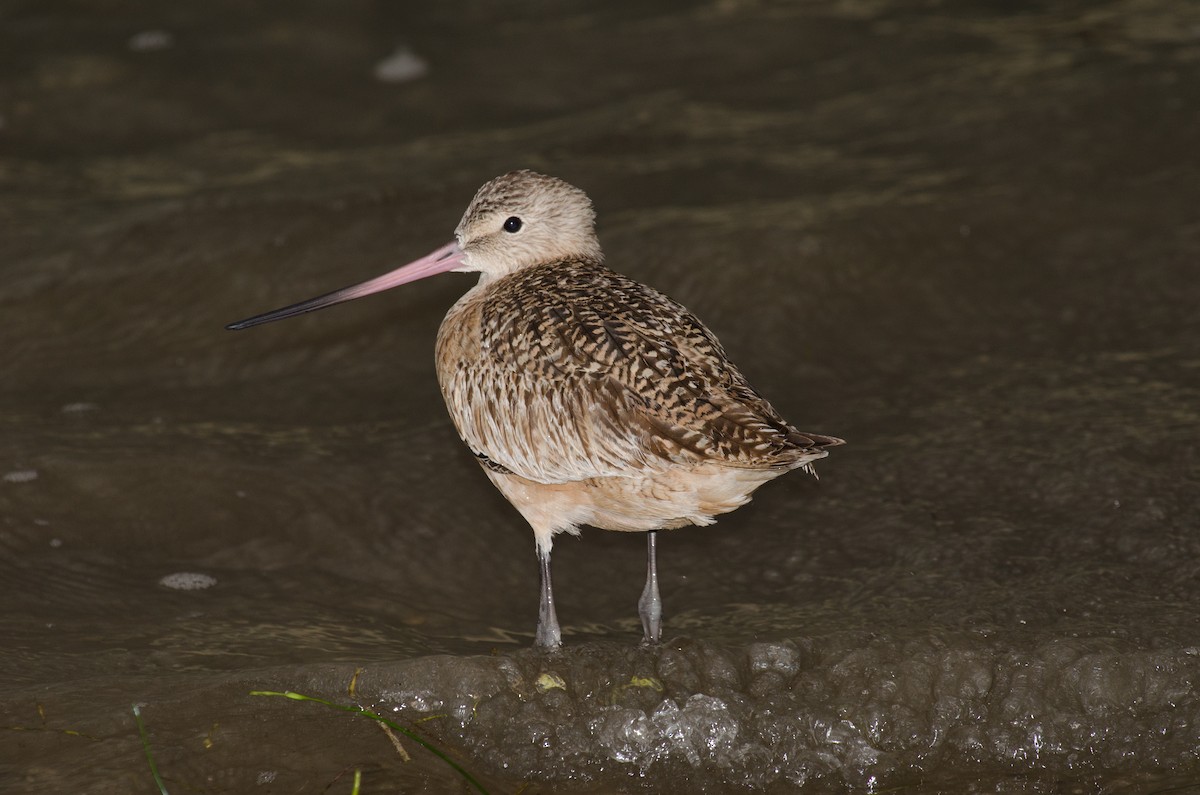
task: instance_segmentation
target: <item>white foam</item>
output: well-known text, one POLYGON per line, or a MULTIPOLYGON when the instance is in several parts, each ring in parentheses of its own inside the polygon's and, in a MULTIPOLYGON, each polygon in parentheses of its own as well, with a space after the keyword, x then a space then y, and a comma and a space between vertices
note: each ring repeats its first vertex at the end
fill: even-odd
POLYGON ((1107 641, 1056 641, 1025 648, 981 646, 973 635, 917 640, 878 638, 865 645, 855 638, 821 643, 755 643, 738 650, 693 641, 653 651, 628 651, 612 645, 563 650, 552 658, 522 652, 509 659, 436 657, 414 660, 386 680, 415 683, 382 693, 381 706, 408 721, 439 714, 484 766, 499 770, 537 770, 541 781, 575 781, 619 772, 661 788, 679 785, 684 775, 690 792, 773 791, 817 784, 869 792, 916 775, 973 767, 1002 778, 1012 765, 1035 765, 1082 771, 1123 760, 1152 758, 1164 768, 1191 764, 1198 734, 1192 719, 1200 700, 1191 684, 1200 674, 1195 649, 1118 650, 1107 641))

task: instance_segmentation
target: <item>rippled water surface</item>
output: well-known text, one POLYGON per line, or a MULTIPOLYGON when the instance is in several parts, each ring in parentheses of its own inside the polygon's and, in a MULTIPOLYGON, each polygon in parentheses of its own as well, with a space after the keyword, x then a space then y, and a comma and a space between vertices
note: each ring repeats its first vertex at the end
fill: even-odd
POLYGON ((492 792, 1179 792, 1200 783, 1200 7, 1168 0, 925 3, 881 0, 547 3, 140 3, 0 3, 0 791, 149 793, 156 787, 129 707, 140 703, 154 759, 171 793, 348 792, 359 769, 363 792, 468 791, 456 773, 407 738, 408 763, 373 722, 249 691, 288 689, 385 712, 455 758, 492 792), (473 278, 452 274, 327 312, 233 335, 224 323, 374 275, 445 243, 478 185, 519 166, 563 176, 593 196, 610 266, 673 295, 706 321, 757 387, 796 425, 848 439, 820 468, 822 480, 783 477, 715 526, 663 533, 659 547, 667 642, 643 650, 635 607, 645 567, 642 537, 592 531, 555 545, 556 594, 567 647, 555 657, 530 651, 538 586, 531 534, 455 437, 436 386, 431 353, 439 318, 473 278))

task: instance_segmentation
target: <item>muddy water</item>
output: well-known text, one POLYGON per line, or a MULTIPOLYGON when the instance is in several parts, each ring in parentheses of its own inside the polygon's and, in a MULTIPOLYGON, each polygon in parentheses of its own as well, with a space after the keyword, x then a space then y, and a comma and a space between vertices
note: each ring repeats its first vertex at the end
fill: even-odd
POLYGON ((316 706, 249 696, 251 689, 291 689, 388 712, 455 756, 492 791, 1132 791, 1190 786, 1200 778, 1200 534, 1200 10, 1167 0, 932 5, 892 2, 428 5, 291 3, 287 15, 231 2, 145 7, 119 0, 99 6, 8 3, 0 12, 0 783, 4 792, 149 792, 154 786, 129 705, 141 703, 156 761, 171 792, 349 792, 354 769, 365 772, 364 791, 464 791, 458 776, 408 740, 409 764, 375 726, 316 706), (814 483, 792 474, 713 527, 665 533, 659 549, 668 643, 640 651, 636 606, 644 564, 641 538, 593 531, 555 545, 556 587, 568 649, 553 659, 529 652, 538 590, 531 534, 455 438, 433 379, 432 343, 440 317, 472 278, 452 274, 349 306, 236 335, 224 323, 373 275, 444 243, 478 184, 516 166, 556 173, 592 194, 610 266, 672 294, 708 322, 752 381, 798 426, 846 437, 814 483), (381 81, 374 69, 403 46, 429 67, 408 81, 381 81))

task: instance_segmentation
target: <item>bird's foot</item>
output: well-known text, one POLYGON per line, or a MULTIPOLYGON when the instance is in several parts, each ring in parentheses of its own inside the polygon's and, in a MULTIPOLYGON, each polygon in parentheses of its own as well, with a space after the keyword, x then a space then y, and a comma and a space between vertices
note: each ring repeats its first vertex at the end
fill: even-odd
POLYGON ((662 604, 657 585, 657 577, 647 580, 646 586, 638 603, 640 615, 644 631, 643 645, 650 645, 659 643, 661 639, 662 621, 662 604))
POLYGON ((552 621, 548 624, 542 621, 539 622, 535 637, 535 646, 544 651, 554 651, 561 647, 562 643, 561 638, 561 631, 556 619, 552 617, 552 621))
POLYGON ((647 598, 645 593, 639 603, 639 611, 644 631, 643 645, 651 645, 659 643, 661 639, 662 621, 662 613, 661 600, 655 592, 652 598, 647 598))

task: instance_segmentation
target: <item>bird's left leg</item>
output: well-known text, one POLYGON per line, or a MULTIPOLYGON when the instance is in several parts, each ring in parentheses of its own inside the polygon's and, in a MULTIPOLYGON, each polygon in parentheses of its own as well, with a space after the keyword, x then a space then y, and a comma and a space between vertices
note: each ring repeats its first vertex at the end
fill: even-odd
POLYGON ((647 567, 647 577, 644 589, 638 603, 640 615, 644 630, 644 643, 658 643, 661 638, 662 606, 658 583, 656 560, 656 531, 648 531, 647 567))
POLYGON ((538 554, 541 577, 541 588, 538 624, 534 643, 539 647, 546 650, 552 650, 561 646, 561 632, 555 609, 552 588, 549 549, 543 550, 539 545, 538 554))

